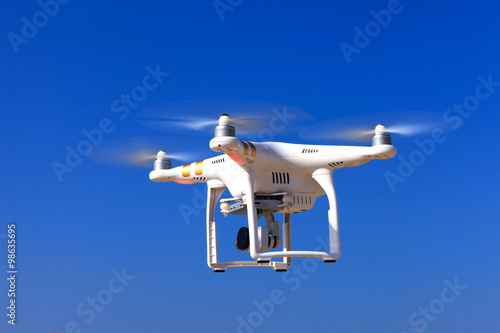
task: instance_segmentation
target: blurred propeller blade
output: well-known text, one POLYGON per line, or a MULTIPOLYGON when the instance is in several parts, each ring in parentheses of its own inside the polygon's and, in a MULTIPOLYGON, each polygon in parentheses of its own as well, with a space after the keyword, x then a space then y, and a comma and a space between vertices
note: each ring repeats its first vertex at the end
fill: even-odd
POLYGON ((237 134, 245 134, 259 131, 261 129, 269 129, 279 134, 291 133, 297 124, 312 121, 312 116, 299 109, 277 103, 245 100, 195 100, 169 103, 148 108, 137 113, 139 123, 147 127, 174 134, 213 135, 214 128, 218 125, 219 117, 223 114, 228 114, 231 118, 232 125, 236 127, 237 134))
POLYGON ((152 168, 158 152, 163 149, 167 152, 168 159, 181 162, 190 162, 201 159, 201 155, 196 157, 194 153, 176 152, 172 152, 167 148, 172 145, 172 139, 156 137, 134 137, 108 141, 94 148, 92 152, 88 157, 95 162, 112 166, 125 167, 135 166, 152 168))
POLYGON ((310 126, 305 128, 298 133, 300 137, 307 140, 336 140, 345 141, 366 142, 370 141, 374 134, 374 129, 377 124, 384 124, 389 134, 412 136, 429 132, 438 127, 445 128, 447 127, 442 118, 442 114, 437 112, 417 111, 406 111, 404 112, 392 112, 363 114, 350 117, 331 120, 315 125, 310 126))

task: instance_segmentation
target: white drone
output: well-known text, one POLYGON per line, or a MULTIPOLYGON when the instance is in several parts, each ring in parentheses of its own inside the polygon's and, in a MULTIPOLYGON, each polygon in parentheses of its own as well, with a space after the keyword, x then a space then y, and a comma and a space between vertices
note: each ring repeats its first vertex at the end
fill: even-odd
POLYGON ((379 124, 375 128, 371 146, 340 146, 295 144, 275 142, 254 143, 240 140, 235 136, 236 132, 232 119, 225 113, 219 119, 219 124, 215 129, 215 136, 210 142, 211 150, 225 154, 197 162, 173 168, 168 156, 164 150, 159 151, 154 162, 154 170, 150 172, 150 179, 155 182, 168 182, 172 181, 183 184, 207 183, 208 192, 206 218, 207 238, 207 265, 216 272, 223 272, 229 267, 270 267, 277 271, 285 271, 291 266, 291 257, 320 257, 326 262, 335 262, 341 255, 337 202, 332 175, 333 170, 345 167, 356 167, 375 159, 387 159, 395 156, 396 151, 384 125, 379 124), (324 194, 328 196, 329 206, 328 216, 329 228, 329 252, 291 250, 291 213, 299 213, 310 209, 314 206, 316 199, 324 194), (249 251, 252 261, 218 262, 216 224, 214 217, 217 203, 226 187, 234 198, 220 200, 221 214, 243 214, 248 216, 248 228, 243 227, 239 230, 236 241, 237 250, 249 251), (284 213, 283 226, 274 219, 274 213, 284 213), (265 217, 265 226, 259 226, 257 218, 265 217), (281 256, 283 261, 271 261, 281 256))

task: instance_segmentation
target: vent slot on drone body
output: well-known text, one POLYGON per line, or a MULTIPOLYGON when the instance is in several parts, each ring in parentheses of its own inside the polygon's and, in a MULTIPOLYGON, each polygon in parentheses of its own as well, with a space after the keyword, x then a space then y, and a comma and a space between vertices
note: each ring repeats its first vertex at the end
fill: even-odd
POLYGON ((289 173, 279 172, 272 172, 272 182, 275 184, 289 184, 290 182, 290 178, 289 173))
POLYGON ((302 152, 302 154, 311 153, 318 153, 318 149, 303 149, 302 152))
POLYGON ((345 163, 342 161, 338 162, 334 162, 327 164, 331 167, 337 167, 342 165, 345 163))
POLYGON ((294 194, 293 199, 293 204, 300 205, 311 205, 312 203, 312 198, 309 196, 295 196, 294 194))
POLYGON ((213 164, 223 163, 224 162, 224 158, 218 158, 220 159, 213 160, 212 163, 213 164))

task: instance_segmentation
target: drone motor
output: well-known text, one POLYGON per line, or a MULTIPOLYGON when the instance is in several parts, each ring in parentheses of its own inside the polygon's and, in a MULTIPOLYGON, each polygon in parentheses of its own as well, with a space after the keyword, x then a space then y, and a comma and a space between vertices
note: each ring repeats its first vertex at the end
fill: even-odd
POLYGON ((154 170, 166 170, 171 169, 171 161, 167 158, 167 154, 165 150, 160 150, 157 154, 157 158, 154 163, 154 167, 153 165, 154 170))
POLYGON ((372 139, 372 144, 373 146, 378 145, 391 145, 392 141, 390 135, 387 134, 387 130, 383 124, 380 124, 375 127, 375 131, 374 132, 375 134, 372 139))

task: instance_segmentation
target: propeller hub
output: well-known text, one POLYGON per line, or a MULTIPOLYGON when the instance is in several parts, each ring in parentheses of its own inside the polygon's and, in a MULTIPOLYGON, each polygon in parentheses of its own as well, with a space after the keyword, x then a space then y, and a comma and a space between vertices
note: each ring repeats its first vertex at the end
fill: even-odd
POLYGON ((375 135, 378 135, 387 134, 387 130, 385 126, 382 124, 378 124, 375 128, 375 135))
POLYGON ((160 150, 157 154, 157 159, 160 160, 167 160, 167 154, 165 150, 160 150))
POLYGON ((228 114, 224 114, 220 116, 219 121, 219 126, 230 126, 231 124, 231 119, 229 115, 228 114))

